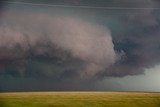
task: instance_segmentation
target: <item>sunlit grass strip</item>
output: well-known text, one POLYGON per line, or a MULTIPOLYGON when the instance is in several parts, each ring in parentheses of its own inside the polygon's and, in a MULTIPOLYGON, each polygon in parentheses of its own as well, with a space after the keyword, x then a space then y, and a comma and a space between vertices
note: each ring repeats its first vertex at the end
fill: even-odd
POLYGON ((1 93, 0 96, 0 107, 160 107, 160 93, 141 93, 117 92, 25 92, 21 93, 1 93))

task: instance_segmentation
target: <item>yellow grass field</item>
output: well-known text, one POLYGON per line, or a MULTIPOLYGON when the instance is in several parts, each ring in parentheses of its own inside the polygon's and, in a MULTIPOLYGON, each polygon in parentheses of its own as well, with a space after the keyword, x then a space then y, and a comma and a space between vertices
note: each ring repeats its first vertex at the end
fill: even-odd
POLYGON ((160 93, 147 93, 127 92, 20 92, 18 93, 0 93, 0 107, 160 107, 160 93))

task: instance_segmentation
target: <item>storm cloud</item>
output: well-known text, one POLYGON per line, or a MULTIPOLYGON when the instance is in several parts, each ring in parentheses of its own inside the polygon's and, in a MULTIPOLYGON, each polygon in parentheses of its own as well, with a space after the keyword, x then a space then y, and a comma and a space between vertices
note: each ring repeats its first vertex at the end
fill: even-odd
MULTIPOLYGON (((71 58, 75 58, 81 61, 82 64, 78 64, 78 70, 76 65, 76 69, 73 62, 72 68, 69 68, 75 70, 81 78, 92 78, 101 71, 101 72, 116 62, 118 56, 114 50, 114 46, 112 42, 112 38, 109 30, 101 25, 90 23, 75 17, 54 17, 44 14, 34 14, 30 13, 26 14, 14 13, 7 13, 1 18, 0 42, 0 46, 1 50, 0 59, 3 60, 12 60, 13 63, 18 62, 17 65, 11 64, 11 66, 14 65, 12 69, 15 69, 17 73, 23 74, 30 71, 25 70, 26 65, 31 57, 46 57, 46 59, 52 59, 56 62, 53 57, 59 58, 59 62, 63 64, 60 60, 67 61, 64 57, 63 53, 69 54, 71 58), (20 63, 23 65, 23 62, 25 62, 21 69, 17 69, 20 63), (59 54, 52 50, 61 51, 59 54)), ((46 75, 54 75, 54 70, 56 70, 52 67, 54 63, 52 62, 46 65, 45 60, 42 65, 36 69, 41 69, 42 73, 46 75)), ((55 75, 60 75, 66 71, 68 67, 62 66, 62 70, 58 71, 60 73, 55 75)))
MULTIPOLYGON (((47 90, 52 89, 58 89, 59 86, 61 90, 70 89, 74 89, 78 90, 94 88, 90 86, 106 78, 124 77, 129 75, 131 76, 144 74, 145 69, 151 68, 160 63, 160 30, 160 20, 159 1, 155 0, 136 0, 132 1, 124 0, 120 2, 116 0, 108 1, 101 0, 102 2, 94 0, 94 2, 79 0, 72 0, 66 3, 67 2, 63 2, 50 1, 49 3, 66 5, 87 6, 85 7, 50 7, 45 9, 37 6, 33 7, 29 5, 18 6, 20 5, 15 3, 8 5, 11 9, 4 11, 0 18, 0 72, 1 78, 16 78, 16 79, 20 78, 26 82, 27 78, 32 81, 39 81, 37 79, 43 83, 43 85, 39 84, 41 88, 47 83, 47 90), (106 7, 114 7, 114 9, 107 9, 106 7), (103 7, 105 8, 93 8, 96 7, 103 7)), ((45 0, 40 3, 48 3, 45 0)), ((30 2, 36 3, 34 0, 30 2)), ((112 90, 112 87, 108 88, 112 90)))

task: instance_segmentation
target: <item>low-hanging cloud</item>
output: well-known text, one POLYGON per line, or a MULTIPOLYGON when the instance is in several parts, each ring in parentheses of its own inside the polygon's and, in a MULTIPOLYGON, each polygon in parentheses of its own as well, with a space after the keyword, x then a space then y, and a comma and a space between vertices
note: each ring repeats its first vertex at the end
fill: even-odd
MULTIPOLYGON (((50 16, 46 14, 34 14, 30 13, 26 14, 12 13, 6 13, 1 20, 2 23, 0 27, 0 52, 1 50, 0 56, 0 60, 14 60, 22 60, 23 63, 25 59, 25 65, 28 63, 29 58, 35 56, 44 56, 51 60, 55 55, 62 59, 63 59, 63 54, 61 55, 60 53, 68 53, 72 57, 82 62, 76 66, 74 64, 72 65, 78 77, 83 78, 90 78, 94 77, 101 72, 116 62, 118 56, 115 51, 110 31, 106 27, 83 20, 76 17, 72 17, 66 16, 56 17, 50 16), (61 50, 61 52, 57 54, 53 49, 57 50, 61 50), (74 68, 78 66, 78 68, 74 68)), ((42 64, 43 68, 39 67, 44 75, 60 75, 66 71, 65 66, 60 66, 63 68, 57 68, 59 73, 54 73, 57 67, 50 67, 54 64, 48 65, 50 64, 42 64)), ((28 67, 26 66, 22 66, 23 72, 29 72, 23 67, 28 67)), ((65 62, 67 69, 70 65, 65 62)), ((19 69, 16 69, 16 73, 19 69)))

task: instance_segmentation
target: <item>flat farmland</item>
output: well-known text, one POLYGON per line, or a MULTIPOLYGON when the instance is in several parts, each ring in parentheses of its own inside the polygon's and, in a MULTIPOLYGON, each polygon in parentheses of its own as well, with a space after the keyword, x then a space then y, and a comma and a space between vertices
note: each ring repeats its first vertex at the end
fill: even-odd
POLYGON ((16 92, 14 93, 0 93, 0 107, 160 107, 160 93, 149 93, 129 92, 16 92))

